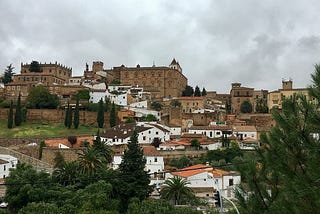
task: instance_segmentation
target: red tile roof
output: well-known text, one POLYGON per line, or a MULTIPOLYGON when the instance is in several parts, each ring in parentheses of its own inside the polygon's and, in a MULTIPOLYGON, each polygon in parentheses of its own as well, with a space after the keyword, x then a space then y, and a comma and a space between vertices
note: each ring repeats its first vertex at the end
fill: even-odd
MULTIPOLYGON (((67 146, 71 148, 72 146, 68 140, 67 138, 54 138, 56 139, 51 139, 45 140, 45 143, 47 147, 59 147, 59 144, 62 144, 67 146)), ((90 145, 93 145, 93 136, 80 136, 82 137, 77 137, 77 141, 75 145, 73 145, 73 148, 78 148, 84 146, 82 145, 84 141, 88 141, 90 145)))

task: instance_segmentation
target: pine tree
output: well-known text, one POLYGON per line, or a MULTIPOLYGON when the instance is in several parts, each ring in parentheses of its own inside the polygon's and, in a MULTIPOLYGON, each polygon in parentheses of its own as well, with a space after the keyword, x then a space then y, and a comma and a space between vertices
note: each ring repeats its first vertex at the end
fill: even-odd
POLYGON ((13 103, 11 100, 10 107, 8 115, 8 121, 7 126, 9 129, 13 128, 13 103))
POLYGON ((296 94, 289 98, 282 101, 282 111, 273 111, 273 117, 276 122, 276 126, 267 134, 261 134, 261 142, 262 146, 256 153, 257 157, 256 160, 252 160, 247 164, 239 165, 239 169, 244 183, 237 192, 237 197, 240 205, 243 210, 248 213, 317 213, 320 208, 320 182, 319 178, 320 158, 319 148, 320 118, 320 114, 318 108, 320 97, 320 67, 316 65, 316 71, 312 76, 313 84, 309 90, 310 96, 316 99, 318 103, 309 102, 306 97, 300 94, 296 94))
POLYGON ((78 129, 79 125, 79 97, 76 98, 76 103, 74 115, 74 122, 73 122, 75 130, 76 129, 78 129))
POLYGON ((196 86, 195 89, 194 96, 199 97, 201 96, 201 94, 200 90, 198 86, 196 86))
POLYGON ((19 94, 16 107, 15 116, 14 118, 15 126, 20 126, 22 122, 22 116, 21 101, 21 94, 19 94))
POLYGON ((141 200, 145 199, 149 195, 150 191, 149 182, 150 184, 150 176, 144 170, 146 161, 143 155, 143 151, 138 144, 138 134, 135 129, 132 135, 128 144, 128 150, 125 151, 122 161, 119 167, 120 172, 119 181, 121 185, 119 188, 120 196, 122 203, 124 209, 126 209, 131 198, 137 198, 141 200))
POLYGON ((104 113, 105 109, 104 107, 104 103, 102 99, 103 98, 101 98, 98 104, 97 120, 98 126, 99 128, 103 128, 104 124, 104 113))
POLYGON ((115 105, 116 104, 112 103, 110 114, 110 127, 114 127, 116 124, 116 116, 115 105))
POLYGON ((12 82, 12 78, 14 74, 13 70, 14 68, 11 63, 9 66, 8 65, 4 73, 4 76, 1 78, 3 83, 6 84, 12 82))

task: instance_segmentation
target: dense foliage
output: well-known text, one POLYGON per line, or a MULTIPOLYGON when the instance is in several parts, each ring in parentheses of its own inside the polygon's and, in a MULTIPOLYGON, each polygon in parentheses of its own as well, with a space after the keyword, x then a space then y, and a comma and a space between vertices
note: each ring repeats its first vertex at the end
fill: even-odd
POLYGON ((51 94, 48 88, 43 86, 38 86, 31 88, 27 98, 27 106, 30 108, 40 109, 45 108, 52 109, 56 109, 59 104, 59 99, 57 95, 55 95, 51 94))
POLYGON ((194 92, 194 90, 192 86, 186 85, 186 86, 183 92, 182 91, 182 96, 193 96, 194 92))
POLYGON ((104 103, 102 99, 102 97, 99 101, 98 106, 97 119, 97 123, 99 128, 103 128, 104 124, 104 109, 105 111, 104 103))
POLYGON ((9 129, 13 128, 13 103, 11 100, 8 116, 7 126, 9 129))
POLYGON ((252 104, 247 100, 246 100, 242 102, 240 106, 240 109, 241 113, 251 113, 253 110, 252 104))
POLYGON ((20 126, 22 122, 22 116, 21 101, 21 94, 19 94, 16 106, 16 108, 14 120, 15 126, 20 126))
POLYGON ((296 94, 289 98, 282 101, 282 110, 274 111, 273 116, 277 125, 267 134, 262 134, 261 139, 262 147, 256 152, 257 158, 248 162, 247 164, 243 164, 238 167, 241 172, 243 183, 237 193, 237 197, 243 213, 315 213, 319 212, 320 206, 320 182, 319 178, 320 158, 319 148, 320 118, 319 106, 320 94, 320 67, 316 64, 315 72, 312 76, 312 85, 309 89, 311 100, 315 97, 315 101, 310 101, 304 96, 300 94, 296 94))
POLYGON ((116 125, 117 117, 116 112, 116 108, 114 103, 113 102, 111 107, 110 114, 110 122, 109 120, 110 124, 110 127, 114 127, 116 125))
POLYGON ((6 84, 12 82, 12 78, 14 74, 13 70, 14 68, 11 63, 5 70, 4 74, 0 79, 4 84, 6 84))

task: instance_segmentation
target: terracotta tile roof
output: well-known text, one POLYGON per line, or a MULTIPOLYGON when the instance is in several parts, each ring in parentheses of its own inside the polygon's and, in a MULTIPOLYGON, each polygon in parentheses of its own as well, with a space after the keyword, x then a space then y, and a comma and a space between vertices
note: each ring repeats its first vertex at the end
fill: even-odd
POLYGON ((215 125, 213 126, 193 126, 188 130, 232 130, 231 126, 223 126, 225 125, 220 126, 215 125))
POLYGON ((146 146, 142 148, 144 149, 143 150, 144 156, 161 156, 159 152, 160 151, 157 151, 155 147, 151 146, 146 146))
POLYGON ((9 163, 8 161, 1 159, 0 160, 0 164, 4 164, 9 163))
POLYGON ((233 129, 234 131, 243 132, 255 132, 257 131, 255 126, 234 126, 233 129))
MULTIPOLYGON (((71 148, 72 146, 68 140, 67 138, 57 138, 55 139, 51 139, 45 140, 45 143, 47 147, 59 147, 59 144, 62 144, 67 146, 71 148)), ((74 146, 73 144, 73 148, 77 148, 81 147, 84 141, 88 141, 89 143, 89 145, 93 145, 93 136, 80 136, 82 137, 77 137, 77 142, 74 146)))
POLYGON ((100 135, 101 137, 106 138, 113 138, 124 139, 130 137, 133 133, 134 129, 139 133, 145 131, 149 129, 152 129, 152 127, 137 126, 135 123, 131 123, 127 124, 121 124, 114 127, 106 130, 102 133, 100 135))
POLYGON ((190 138, 195 139, 202 138, 206 138, 206 136, 202 134, 198 134, 188 133, 183 133, 182 136, 184 138, 190 138))
POLYGON ((202 173, 207 172, 211 169, 211 170, 213 169, 209 166, 201 164, 196 164, 198 165, 195 165, 181 169, 182 170, 177 172, 173 172, 170 174, 177 176, 183 177, 185 178, 198 174, 202 173))

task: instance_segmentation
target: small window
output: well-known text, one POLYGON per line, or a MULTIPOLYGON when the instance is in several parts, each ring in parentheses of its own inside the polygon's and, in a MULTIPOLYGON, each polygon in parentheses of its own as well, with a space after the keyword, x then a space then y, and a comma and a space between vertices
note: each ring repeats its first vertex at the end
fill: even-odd
POLYGON ((6 171, 6 165, 4 165, 4 171, 6 171))
POLYGON ((229 179, 229 186, 233 186, 233 179, 229 179))
POLYGON ((143 136, 143 140, 145 141, 146 140, 146 136, 143 136))
POLYGON ((155 157, 154 160, 154 162, 157 162, 157 157, 155 157))

